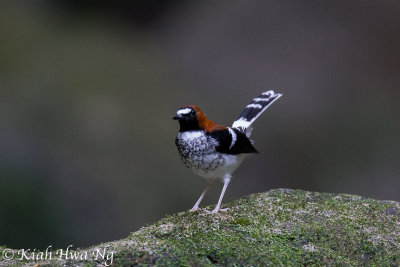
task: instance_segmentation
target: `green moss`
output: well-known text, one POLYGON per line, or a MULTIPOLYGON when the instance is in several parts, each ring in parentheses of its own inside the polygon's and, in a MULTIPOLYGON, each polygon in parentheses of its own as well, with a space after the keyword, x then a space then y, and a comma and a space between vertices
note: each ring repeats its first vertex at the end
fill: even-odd
MULTIPOLYGON (((295 190, 279 189, 242 198, 226 205, 230 209, 227 213, 217 214, 208 214, 202 210, 194 213, 184 212, 166 217, 153 225, 147 226, 132 234, 126 239, 96 246, 101 247, 109 244, 116 253, 113 261, 115 266, 124 266, 134 264, 145 265, 149 264, 174 266, 209 265, 283 265, 287 266, 310 265, 361 265, 400 266, 400 203, 392 201, 381 201, 344 194, 339 195, 295 190)), ((82 263, 70 261, 67 265, 78 264, 91 267, 90 262, 82 263)))

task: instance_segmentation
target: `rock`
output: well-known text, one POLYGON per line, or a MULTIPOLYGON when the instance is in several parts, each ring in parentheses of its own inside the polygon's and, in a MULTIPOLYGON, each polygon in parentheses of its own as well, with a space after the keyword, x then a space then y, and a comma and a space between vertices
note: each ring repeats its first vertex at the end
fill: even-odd
MULTIPOLYGON (((400 219, 398 215, 400 203, 393 201, 379 201, 354 195, 311 192, 299 190, 278 189, 241 198, 224 206, 230 208, 229 212, 218 214, 207 214, 204 210, 192 213, 184 212, 169 216, 150 226, 144 227, 125 239, 98 245, 88 249, 79 250, 75 252, 92 255, 94 250, 106 247, 108 252, 113 252, 112 259, 113 266, 143 265, 152 264, 169 266, 192 265, 273 265, 288 266, 311 265, 357 265, 400 266, 400 219)), ((40 262, 41 266, 52 265, 104 266, 112 261, 101 258, 96 260, 91 257, 85 261, 59 259, 29 262, 30 266, 40 262)), ((23 264, 13 260, 13 264, 23 264)), ((10 263, 3 260, 0 264, 10 263)), ((206 208, 212 211, 212 206, 206 208)))

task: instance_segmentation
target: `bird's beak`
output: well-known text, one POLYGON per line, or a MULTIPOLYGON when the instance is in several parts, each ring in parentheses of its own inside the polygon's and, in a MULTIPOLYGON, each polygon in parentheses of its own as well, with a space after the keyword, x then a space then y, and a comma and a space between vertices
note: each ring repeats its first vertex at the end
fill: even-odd
POLYGON ((171 118, 174 120, 179 120, 181 117, 179 115, 177 115, 171 118))

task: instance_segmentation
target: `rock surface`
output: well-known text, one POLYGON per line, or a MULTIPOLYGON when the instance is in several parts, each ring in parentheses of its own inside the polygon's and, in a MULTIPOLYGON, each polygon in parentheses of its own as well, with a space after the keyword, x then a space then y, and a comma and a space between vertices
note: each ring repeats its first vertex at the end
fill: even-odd
MULTIPOLYGON (((400 266, 400 203, 393 201, 381 201, 353 195, 310 192, 300 190, 278 189, 241 198, 225 205, 230 211, 220 214, 208 214, 204 210, 192 213, 184 212, 169 216, 152 225, 144 227, 125 239, 98 245, 91 248, 73 251, 77 256, 88 255, 86 260, 59 259, 54 254, 52 260, 22 260, 16 259, 9 261, 2 259, 0 265, 16 264, 32 266, 40 262, 40 266, 52 265, 105 266, 112 262, 113 266, 146 265, 150 264, 171 266, 188 265, 282 265, 287 266, 310 265, 359 265, 400 266), (105 259, 99 257, 95 260, 93 250, 103 252, 106 247, 105 259)), ((2 247, 0 253, 7 249, 2 247)), ((213 207, 207 207, 208 211, 213 207)))

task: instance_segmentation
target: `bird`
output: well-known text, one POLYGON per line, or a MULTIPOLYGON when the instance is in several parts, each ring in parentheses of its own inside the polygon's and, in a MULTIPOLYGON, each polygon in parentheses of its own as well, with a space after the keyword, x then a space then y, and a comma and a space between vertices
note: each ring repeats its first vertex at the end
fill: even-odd
POLYGON ((253 123, 270 105, 283 95, 270 90, 264 92, 260 95, 252 100, 244 109, 230 127, 217 124, 208 119, 199 107, 191 105, 180 107, 172 119, 178 121, 180 128, 175 141, 180 157, 185 166, 189 168, 194 173, 206 179, 207 185, 197 201, 190 211, 193 212, 199 210, 199 205, 215 180, 220 179, 223 183, 223 187, 217 204, 215 208, 211 213, 225 212, 229 209, 222 209, 221 204, 226 190, 232 178, 232 174, 236 170, 246 157, 253 153, 259 153, 253 145, 254 141, 250 139, 253 123))

